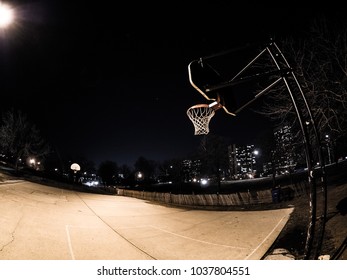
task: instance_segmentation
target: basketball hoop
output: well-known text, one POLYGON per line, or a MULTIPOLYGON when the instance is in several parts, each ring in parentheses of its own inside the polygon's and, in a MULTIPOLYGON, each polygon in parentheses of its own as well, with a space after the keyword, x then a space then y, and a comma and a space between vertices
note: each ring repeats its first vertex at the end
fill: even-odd
POLYGON ((73 163, 70 167, 72 171, 73 169, 74 173, 78 173, 76 172, 81 170, 79 169, 81 169, 79 164, 75 163, 73 163))
POLYGON ((193 123, 195 131, 194 135, 199 135, 208 134, 209 132, 209 123, 211 119, 215 114, 215 110, 220 108, 219 104, 218 102, 214 102, 210 104, 198 104, 191 107, 187 110, 187 114, 189 118, 193 123))

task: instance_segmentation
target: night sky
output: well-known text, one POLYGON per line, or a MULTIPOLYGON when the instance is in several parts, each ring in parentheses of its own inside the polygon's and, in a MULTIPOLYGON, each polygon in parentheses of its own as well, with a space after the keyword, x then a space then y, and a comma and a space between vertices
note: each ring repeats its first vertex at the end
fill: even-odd
MULTIPOLYGON (((115 1, 80 1, 54 0, 38 1, 10 1, 17 12, 17 20, 11 28, 1 33, 1 94, 1 112, 13 107, 23 110, 39 128, 42 134, 53 147, 63 154, 81 155, 97 164, 107 159, 122 164, 132 165, 139 156, 158 161, 185 156, 195 150, 202 137, 194 135, 194 128, 185 111, 191 106, 200 103, 207 103, 199 93, 189 84, 187 66, 192 60, 247 43, 267 40, 269 37, 280 38, 289 34, 302 34, 317 13, 311 9, 277 8, 253 6, 246 1, 244 7, 234 6, 233 1, 197 1, 195 5, 176 1, 154 2, 150 5, 147 1, 122 3, 115 1)), ((211 132, 229 137, 231 141, 252 141, 250 133, 262 127, 258 124, 259 118, 233 118, 219 110, 211 121, 211 132)))

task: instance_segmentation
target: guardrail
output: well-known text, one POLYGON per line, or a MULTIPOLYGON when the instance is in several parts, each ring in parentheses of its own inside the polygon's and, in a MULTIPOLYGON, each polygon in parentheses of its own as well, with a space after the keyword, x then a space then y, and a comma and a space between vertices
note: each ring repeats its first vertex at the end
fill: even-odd
POLYGON ((285 201, 289 201, 295 197, 300 196, 306 193, 305 181, 297 184, 275 189, 270 188, 263 190, 242 191, 225 194, 175 194, 163 192, 154 192, 133 190, 118 188, 117 191, 117 195, 127 196, 151 201, 155 201, 167 204, 185 206, 216 207, 241 206, 250 205, 271 204, 285 201))

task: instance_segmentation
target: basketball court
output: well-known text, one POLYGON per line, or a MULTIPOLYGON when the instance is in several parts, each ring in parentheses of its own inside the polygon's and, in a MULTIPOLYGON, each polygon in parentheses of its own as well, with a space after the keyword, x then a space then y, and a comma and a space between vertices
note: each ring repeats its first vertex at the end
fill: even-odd
POLYGON ((178 208, 155 204, 148 201, 127 197, 102 195, 76 192, 23 181, 15 183, 0 185, 0 260, 113 260, 216 260, 254 260, 261 259, 278 235, 287 221, 292 209, 285 209, 261 211, 209 211, 178 208))

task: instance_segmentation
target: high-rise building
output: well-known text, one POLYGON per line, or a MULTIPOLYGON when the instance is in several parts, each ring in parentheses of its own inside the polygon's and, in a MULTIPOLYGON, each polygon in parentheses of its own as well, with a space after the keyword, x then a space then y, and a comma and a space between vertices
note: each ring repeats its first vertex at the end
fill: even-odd
POLYGON ((231 177, 234 179, 239 179, 254 178, 257 172, 256 161, 257 150, 255 149, 254 145, 249 145, 237 146, 236 144, 232 144, 228 146, 229 164, 231 177))
POLYGON ((279 128, 274 131, 275 145, 273 152, 273 159, 277 174, 282 174, 289 173, 293 170, 296 165, 296 159, 297 157, 295 151, 293 136, 291 130, 291 126, 286 125, 280 128, 279 128))
POLYGON ((200 177, 201 169, 201 161, 198 159, 193 160, 189 159, 185 159, 187 160, 183 160, 182 164, 183 168, 184 180, 187 182, 193 180, 194 178, 198 178, 200 177))

